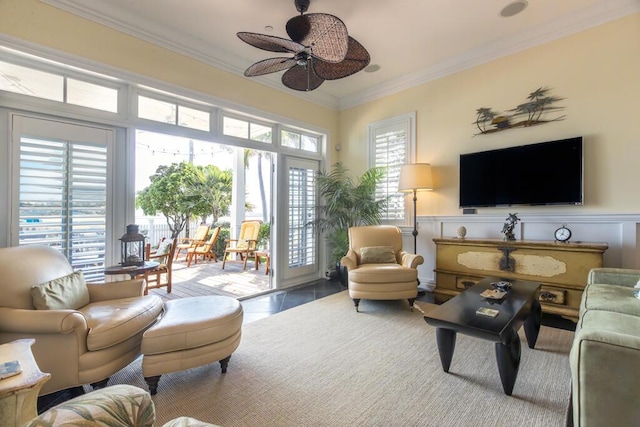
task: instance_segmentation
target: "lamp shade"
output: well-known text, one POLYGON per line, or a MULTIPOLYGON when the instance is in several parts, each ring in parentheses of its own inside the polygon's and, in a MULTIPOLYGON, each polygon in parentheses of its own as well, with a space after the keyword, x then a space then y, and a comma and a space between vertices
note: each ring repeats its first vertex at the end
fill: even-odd
POLYGON ((398 192, 411 192, 415 190, 433 190, 433 182, 432 178, 431 165, 426 163, 418 163, 414 164, 408 164, 401 167, 398 185, 398 192))

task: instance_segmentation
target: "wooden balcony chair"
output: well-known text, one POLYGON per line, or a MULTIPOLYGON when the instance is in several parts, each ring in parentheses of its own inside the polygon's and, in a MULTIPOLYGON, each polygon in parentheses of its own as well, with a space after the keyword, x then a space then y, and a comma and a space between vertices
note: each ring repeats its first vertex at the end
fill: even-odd
POLYGON ((258 220, 246 220, 242 222, 239 237, 236 239, 227 239, 223 258, 222 269, 224 269, 228 254, 234 253, 239 255, 244 263, 242 268, 246 270, 247 259, 252 256, 256 256, 254 254, 257 245, 260 228, 262 221, 258 220))
POLYGON ((215 244, 219 235, 220 231, 220 227, 216 227, 213 231, 210 238, 204 244, 195 246, 188 249, 186 257, 187 263, 187 267, 189 267, 192 261, 196 264, 199 256, 203 256, 203 261, 213 259, 215 263, 218 261, 217 256, 213 250, 215 244))
POLYGON ((159 266, 152 270, 135 277, 137 278, 145 278, 146 284, 144 294, 147 295, 149 289, 167 287, 167 293, 171 293, 172 287, 172 265, 176 248, 175 240, 167 240, 160 243, 159 247, 155 252, 151 252, 150 244, 147 242, 145 249, 145 260, 159 262, 159 266))
POLYGON ((176 247, 175 256, 174 260, 178 261, 177 260, 181 251, 189 252, 188 249, 205 243, 210 227, 205 224, 201 224, 196 230, 193 237, 189 237, 181 238, 176 247))

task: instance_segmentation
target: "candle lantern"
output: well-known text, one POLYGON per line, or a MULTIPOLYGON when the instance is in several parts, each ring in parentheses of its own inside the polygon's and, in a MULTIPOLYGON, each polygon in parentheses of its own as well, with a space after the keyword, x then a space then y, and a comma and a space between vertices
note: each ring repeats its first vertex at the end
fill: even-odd
POLYGON ((139 226, 136 224, 131 224, 126 226, 126 233, 118 240, 121 240, 121 266, 140 266, 144 265, 144 250, 145 236, 139 233, 139 226))

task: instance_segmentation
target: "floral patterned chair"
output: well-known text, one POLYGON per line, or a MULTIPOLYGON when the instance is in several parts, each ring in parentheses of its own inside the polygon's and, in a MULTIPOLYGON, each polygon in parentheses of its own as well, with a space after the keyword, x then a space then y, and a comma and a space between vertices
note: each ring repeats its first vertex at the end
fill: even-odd
MULTIPOLYGON (((106 426, 153 427, 155 422, 155 407, 150 395, 146 390, 130 385, 115 385, 91 392, 60 404, 48 410, 29 422, 25 427, 51 427, 77 425, 106 426)), ((213 424, 205 423, 189 417, 179 417, 163 425, 163 427, 203 427, 210 426, 217 427, 213 424)))

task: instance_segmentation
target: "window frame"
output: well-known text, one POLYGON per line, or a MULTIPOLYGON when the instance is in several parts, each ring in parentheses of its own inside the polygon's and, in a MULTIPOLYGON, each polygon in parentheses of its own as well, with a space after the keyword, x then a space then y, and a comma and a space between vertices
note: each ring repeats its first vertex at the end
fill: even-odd
MULTIPOLYGON (((368 124, 367 140, 368 148, 368 167, 371 168, 380 166, 387 167, 389 163, 381 164, 376 163, 377 143, 377 138, 379 134, 391 128, 397 128, 401 132, 405 132, 404 151, 404 163, 397 163, 398 170, 402 164, 415 163, 416 155, 416 112, 412 112, 382 120, 368 124)), ((396 220, 390 219, 385 215, 381 223, 395 225, 410 225, 413 220, 413 213, 408 203, 406 203, 406 194, 397 191, 398 178, 393 182, 389 182, 388 174, 386 176, 387 184, 387 189, 395 186, 396 192, 388 192, 387 195, 397 197, 404 201, 404 213, 402 218, 396 220)))

